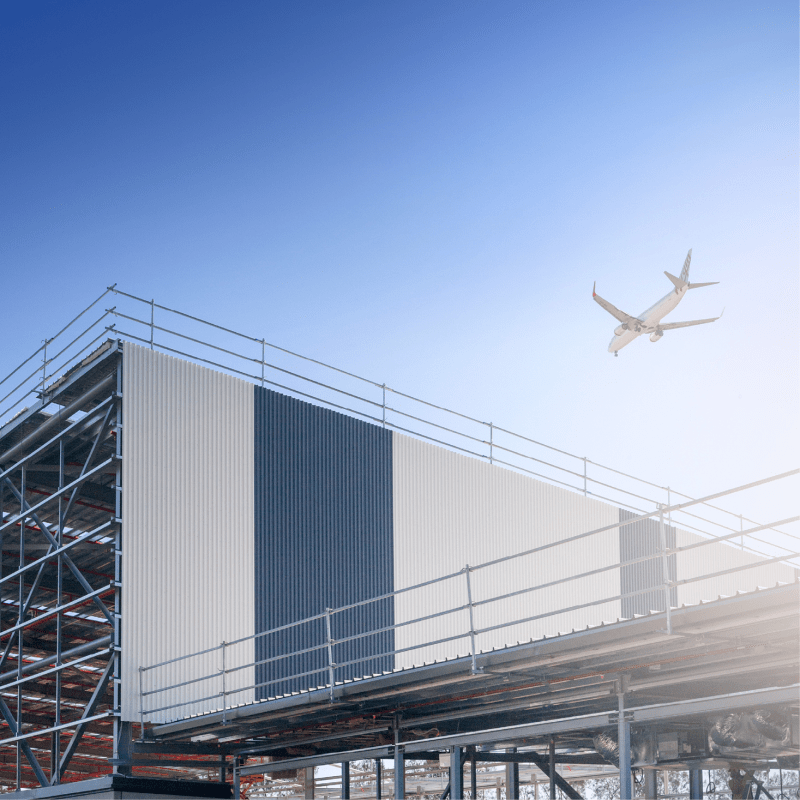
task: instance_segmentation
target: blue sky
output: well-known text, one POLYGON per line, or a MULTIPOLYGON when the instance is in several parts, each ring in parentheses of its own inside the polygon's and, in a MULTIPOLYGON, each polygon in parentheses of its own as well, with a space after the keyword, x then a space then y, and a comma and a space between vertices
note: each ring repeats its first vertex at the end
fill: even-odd
MULTIPOLYGON (((798 235, 798 11, 796 2, 236 2, 34 2, 5 2, 0 9, 1 154, 0 264, 5 330, 0 366, 3 376, 109 284, 244 331, 604 463, 701 494, 797 467, 800 438, 798 235), (640 338, 615 359, 605 351, 616 322, 591 301, 591 285, 618 306, 636 315, 671 288, 662 270, 678 273, 690 246, 694 251, 692 279, 722 284, 692 293, 673 314, 674 320, 726 315, 715 325, 671 332, 655 345, 640 338)), ((759 514, 796 510, 797 482, 755 501, 759 514)))

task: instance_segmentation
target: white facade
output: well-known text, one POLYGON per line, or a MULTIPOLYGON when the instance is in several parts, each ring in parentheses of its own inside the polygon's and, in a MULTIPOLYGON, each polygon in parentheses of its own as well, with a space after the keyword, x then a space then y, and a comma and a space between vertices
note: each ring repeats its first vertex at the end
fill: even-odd
MULTIPOLYGON (((224 374, 126 342, 123 361, 124 431, 123 448, 123 681, 122 719, 139 720, 138 669, 253 634, 253 407, 253 385, 224 374)), ((170 685, 213 673, 221 667, 221 653, 217 652, 142 674, 145 689, 170 685)), ((159 707, 220 693, 221 683, 213 679, 145 699, 148 707, 159 707)), ((254 662, 251 640, 228 653, 228 667, 254 662)), ((221 707, 221 698, 217 697, 180 708, 180 717, 221 707)), ((228 690, 254 684, 252 667, 230 675, 228 690)), ((252 689, 231 696, 228 704, 253 702, 252 689)), ((147 717, 151 722, 174 718, 174 711, 147 717)))
MULTIPOLYGON (((618 509, 593 499, 396 433, 393 439, 395 588, 400 589, 461 570, 467 564, 476 565, 620 522, 618 509)), ((618 567, 594 576, 477 607, 473 610, 476 630, 610 597, 610 601, 478 634, 476 649, 487 650, 620 618, 620 582, 618 567)), ((619 565, 619 530, 613 526, 605 532, 471 573, 473 602, 602 567, 619 565)), ((429 642, 469 631, 468 611, 463 611, 396 629, 396 649, 414 648, 398 654, 395 666, 405 667, 469 653, 469 637, 418 648, 416 642, 429 642)), ((462 574, 450 580, 396 596, 395 617, 398 624, 467 603, 466 577, 462 574)))

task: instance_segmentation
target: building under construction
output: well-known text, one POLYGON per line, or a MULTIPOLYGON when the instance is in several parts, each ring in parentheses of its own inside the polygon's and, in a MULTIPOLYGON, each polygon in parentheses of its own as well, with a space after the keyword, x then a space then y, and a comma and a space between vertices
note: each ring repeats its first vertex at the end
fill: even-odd
POLYGON ((751 520, 725 509, 742 492, 778 480, 794 491, 798 469, 698 499, 652 483, 210 323, 111 288, 0 383, 0 531, 2 538, 0 696, 0 785, 27 797, 267 796, 340 797, 520 797, 529 783, 551 796, 581 797, 581 784, 591 777, 619 776, 621 797, 669 795, 659 775, 687 770, 690 796, 753 797, 773 791, 759 774, 772 768, 796 783, 800 750, 798 518, 751 520), (703 776, 720 767, 730 770, 730 786, 710 788, 703 776), (314 768, 322 766, 327 777, 315 787, 314 768))

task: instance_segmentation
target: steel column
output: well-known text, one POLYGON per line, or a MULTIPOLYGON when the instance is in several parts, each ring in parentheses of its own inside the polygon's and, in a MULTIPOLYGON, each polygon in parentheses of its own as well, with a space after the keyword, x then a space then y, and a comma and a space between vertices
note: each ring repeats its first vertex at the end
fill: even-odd
POLYGON ((632 788, 630 733, 630 723, 625 714, 625 706, 624 699, 627 680, 623 676, 617 684, 618 692, 618 716, 619 771, 620 791, 620 800, 629 800, 633 797, 632 788))
POLYGON ((645 800, 657 800, 658 792, 657 788, 658 784, 658 771, 654 769, 644 770, 644 778, 645 800))
POLYGON ((550 738, 548 751, 549 759, 549 775, 550 779, 549 786, 549 794, 550 800, 556 800, 556 772, 555 749, 555 737, 551 736, 550 738))
POLYGON ((303 782, 304 788, 304 800, 314 800, 315 794, 315 779, 314 777, 315 767, 307 767, 304 771, 304 778, 303 782))
MULTIPOLYGON (((506 764, 506 796, 507 800, 517 800, 519 797, 519 765, 515 762, 511 762, 506 764)), ((516 753, 516 748, 510 748, 505 752, 512 753, 516 753)))
POLYGON ((393 751, 394 763, 394 794, 395 800, 402 800, 405 796, 405 774, 404 755, 403 748, 400 742, 400 735, 399 718, 397 715, 394 720, 394 747, 393 751))
POLYGON ((450 749, 450 794, 451 800, 462 800, 463 796, 463 781, 462 748, 459 746, 455 746, 450 749))
POLYGON ((703 769, 689 769, 689 794, 690 800, 702 800, 703 796, 703 769))
POLYGON ((472 800, 477 799, 477 771, 476 750, 474 746, 472 746, 469 751, 470 757, 470 780, 471 796, 472 800))
POLYGON ((350 800, 350 762, 341 762, 341 796, 342 800, 350 800))
POLYGON ((382 768, 382 763, 380 759, 376 759, 375 764, 376 788, 376 800, 382 800, 382 774, 381 776, 382 768))

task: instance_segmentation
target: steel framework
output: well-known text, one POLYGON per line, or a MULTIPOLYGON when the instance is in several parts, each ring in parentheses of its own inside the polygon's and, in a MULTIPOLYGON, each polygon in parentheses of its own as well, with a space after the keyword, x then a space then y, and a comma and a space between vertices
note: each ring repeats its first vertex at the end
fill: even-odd
MULTIPOLYGON (((106 774, 197 777, 240 784, 257 775, 362 759, 422 759, 450 753, 450 797, 462 794, 462 764, 505 763, 513 793, 515 764, 532 764, 568 796, 574 791, 556 771, 555 764, 598 764, 591 737, 599 731, 613 731, 629 759, 628 737, 706 731, 714 715, 752 708, 787 709, 795 724, 798 716, 798 583, 778 586, 692 608, 673 608, 667 558, 685 547, 668 549, 664 537, 655 559, 663 560, 663 608, 648 616, 486 654, 477 649, 472 607, 499 599, 474 597, 469 575, 488 565, 472 565, 440 580, 460 581, 465 598, 450 610, 469 612, 469 626, 456 637, 469 642, 469 656, 416 669, 349 682, 337 679, 335 617, 342 609, 328 609, 319 649, 328 656, 319 688, 241 708, 225 689, 225 668, 213 678, 222 681, 220 712, 158 724, 147 720, 161 706, 144 704, 170 686, 143 686, 139 738, 120 717, 123 528, 123 432, 122 339, 130 339, 329 406, 626 507, 646 517, 697 531, 708 539, 691 547, 735 541, 758 562, 797 565, 798 537, 784 529, 797 517, 762 525, 718 507, 714 501, 732 490, 697 500, 392 389, 139 298, 111 288, 0 383, 5 393, 0 399, 0 661, 0 784, 17 788, 52 785, 106 774), (115 305, 74 336, 68 332, 108 293, 148 312, 142 315, 115 305), (190 327, 155 325, 156 312, 190 327), (119 319, 134 327, 135 333, 116 329, 119 319), (242 356, 241 341, 256 352, 242 356), (338 385, 323 376, 341 376, 338 385)), ((776 757, 797 758, 797 740, 787 744, 720 756, 701 750, 670 763, 694 770, 716 763, 771 764, 776 757)), ((404 796, 404 770, 393 770, 395 797, 404 796)), ((630 764, 622 757, 623 792, 629 789, 630 764)))

